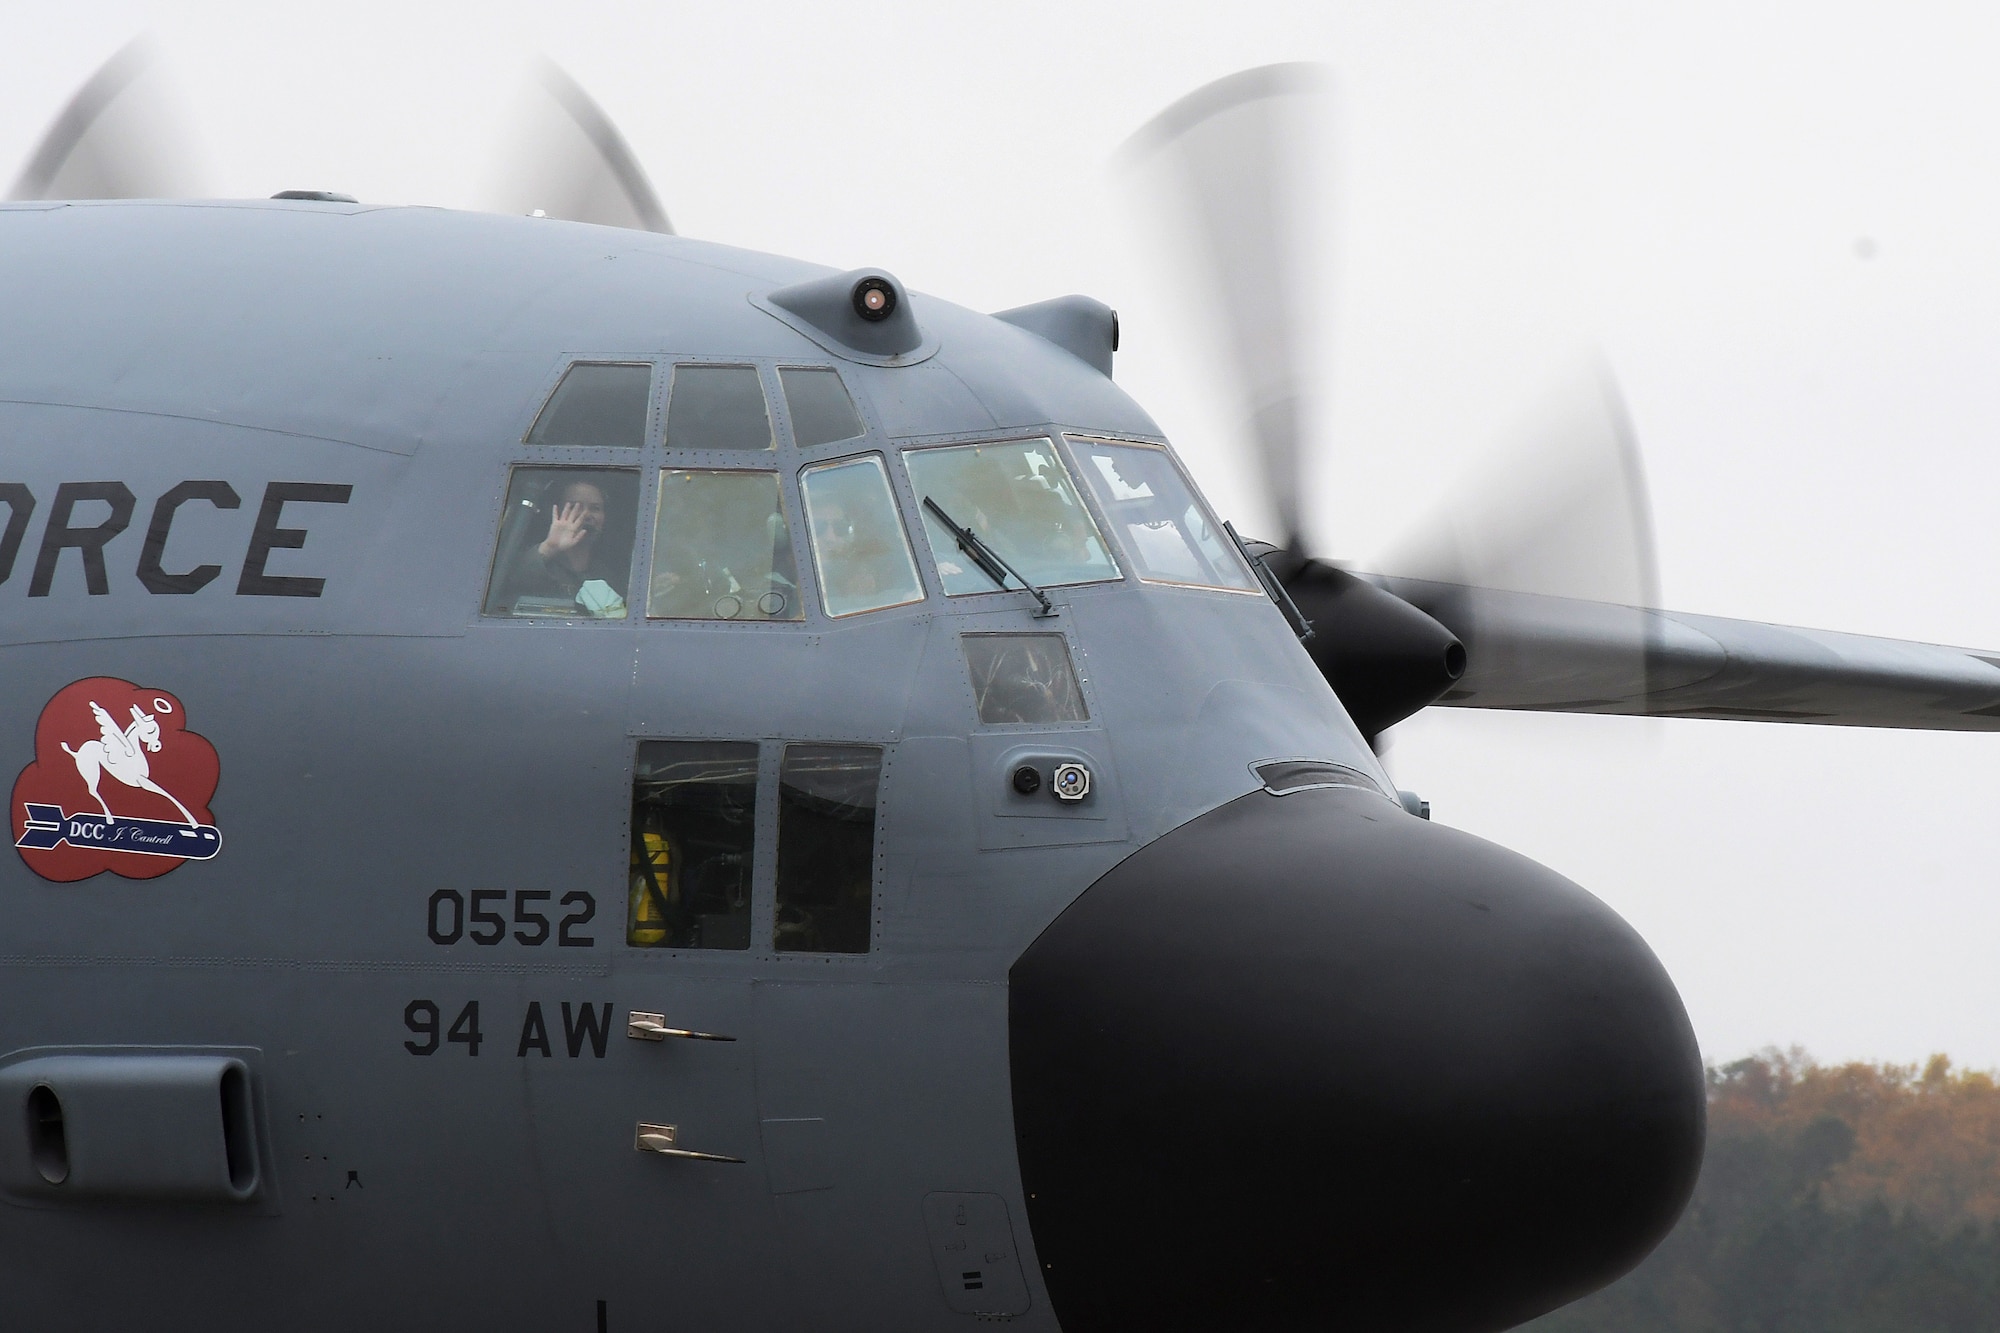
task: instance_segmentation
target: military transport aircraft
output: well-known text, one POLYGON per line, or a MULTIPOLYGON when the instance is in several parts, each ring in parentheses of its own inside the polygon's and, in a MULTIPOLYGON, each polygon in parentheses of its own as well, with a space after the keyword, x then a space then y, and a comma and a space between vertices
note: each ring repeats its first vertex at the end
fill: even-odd
POLYGON ((1593 896, 1523 857, 1434 823, 1392 785, 1369 740, 1426 704, 1990 730, 2000 726, 2000 657, 1650 610, 1643 488, 1613 392, 1602 386, 1532 523, 1460 509, 1397 570, 1348 571, 1306 553, 1295 506, 1302 379, 1284 251, 1287 120, 1311 91, 1309 71, 1251 70, 1170 107, 1129 150, 1179 188, 1235 338, 1243 407, 1287 532, 1253 545, 1208 507, 1150 418, 1113 384, 1114 312, 1078 295, 989 316, 908 290, 885 269, 844 272, 679 237, 609 121, 559 73, 543 82, 548 154, 503 215, 362 204, 330 193, 190 201, 142 157, 144 60, 128 52, 84 87, 0 209, 0 743, 12 756, 11 857, 0 874, 0 1306, 10 1329, 846 1330, 1500 1329, 1577 1297, 1634 1265, 1676 1220, 1702 1155, 1703 1070, 1679 996, 1644 942, 1593 896))

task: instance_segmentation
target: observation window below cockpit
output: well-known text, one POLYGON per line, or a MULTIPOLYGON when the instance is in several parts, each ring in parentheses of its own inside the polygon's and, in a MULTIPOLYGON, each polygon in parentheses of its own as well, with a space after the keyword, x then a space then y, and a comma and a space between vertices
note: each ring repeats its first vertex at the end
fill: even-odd
POLYGON ((807 468, 801 472, 801 488, 825 614, 837 617, 920 601, 925 596, 880 455, 872 454, 807 468))
POLYGON ((635 531, 639 473, 630 469, 513 468, 482 613, 491 616, 527 617, 622 618, 627 614, 625 595, 635 531))
POLYGON ((720 620, 800 620, 803 615, 790 533, 776 472, 735 470, 668 470, 661 473, 647 605, 649 618, 720 620))
POLYGON ((783 367, 778 371, 796 447, 808 448, 858 437, 865 431, 855 406, 838 373, 834 369, 783 367))
POLYGON ((969 529, 1020 576, 1007 578, 1006 586, 1017 587, 1021 578, 1042 587, 1114 580, 1121 575, 1050 440, 1033 440, 909 450, 904 456, 945 592, 953 596, 996 591, 1001 585, 966 552, 931 507, 934 502, 957 527, 969 529))
POLYGON ((755 742, 645 741, 639 744, 633 776, 627 942, 634 947, 689 949, 748 949, 750 942, 759 750, 755 742))
POLYGON ((779 826, 773 947, 779 952, 866 953, 871 932, 875 824, 882 755, 880 746, 792 744, 785 746, 779 784, 779 826))
POLYGON ((1156 446, 1070 438, 1084 476, 1140 578, 1145 581, 1255 592, 1259 587, 1225 534, 1198 501, 1167 451, 1156 446))
POLYGON ((1063 635, 1056 633, 969 633, 961 636, 978 716, 982 724, 1033 723, 1037 724, 1087 722, 1088 712, 1063 635))
POLYGON ((579 362, 569 367, 529 431, 527 444, 540 446, 640 448, 644 445, 651 394, 652 367, 648 364, 579 362))
POLYGON ((775 442, 760 377, 755 367, 684 364, 675 366, 664 434, 666 447, 675 450, 762 451, 772 449, 775 442))

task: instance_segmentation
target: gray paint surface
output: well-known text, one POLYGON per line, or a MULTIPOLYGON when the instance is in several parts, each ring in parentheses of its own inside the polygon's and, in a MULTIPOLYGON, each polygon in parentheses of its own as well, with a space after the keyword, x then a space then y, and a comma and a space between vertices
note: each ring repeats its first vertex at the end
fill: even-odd
MULTIPOLYGON (((1023 592, 945 599, 919 532, 924 602, 848 619, 759 624, 493 622, 478 616, 510 464, 660 465, 660 452, 528 449, 527 424, 565 365, 579 357, 838 366, 868 423, 866 440, 776 453, 777 469, 920 442, 1078 432, 1157 441, 1153 423, 1101 374, 1032 333, 919 294, 910 299, 938 354, 910 368, 847 363, 756 307, 750 298, 825 270, 700 242, 565 223, 314 202, 0 208, 0 480, 26 483, 39 505, 0 601, 0 754, 26 765, 40 708, 71 680, 103 674, 174 692, 221 757, 221 855, 153 880, 42 881, 13 855, 0 862, 0 1052, 110 1047, 251 1049, 272 1162, 252 1205, 0 1205, 0 1266, 15 1314, 72 1327, 201 1326, 590 1328, 602 1300, 612 1328, 956 1328, 970 1320, 941 1285, 924 1200, 937 1194, 1000 1199, 1021 1252, 1029 1327, 1054 1328, 1024 1219, 1007 1091, 1006 969, 1074 896, 1140 844, 1257 786, 1253 760, 1304 756, 1381 771, 1274 608, 1261 597, 1121 582, 1055 590, 1060 617, 1038 622, 1023 592), (724 737, 764 741, 752 941, 770 940, 778 743, 832 738, 885 745, 871 951, 849 956, 627 949, 622 942, 631 764, 638 737, 724 737), (1087 724, 1039 728, 978 726, 957 635, 990 629, 1064 632, 1091 712, 1087 724), (444 889, 595 894, 592 948, 436 945, 425 935, 429 895, 444 889), (89 597, 76 553, 64 554, 47 597, 26 595, 35 554, 58 483, 119 479, 137 499, 133 524, 105 546, 109 592, 89 597), (326 578, 320 598, 236 596, 234 587, 266 483, 347 484, 348 504, 286 507, 305 545, 271 553, 270 574, 326 578), (186 506, 167 548, 170 570, 213 561, 224 574, 191 596, 149 594, 133 572, 154 500, 179 480, 227 479, 242 507, 186 506), (1005 758, 1022 747, 1087 756, 1100 778, 1088 810, 1010 813, 1005 758), (485 1043, 407 1054, 404 1006, 419 999, 452 1016, 477 999, 485 1043), (637 1121, 676 1123, 684 1147, 745 1158, 744 1166, 659 1159, 632 1149, 637 1121), (611 1007, 604 1056, 566 1054, 562 1005, 611 1007), (734 1043, 628 1041, 630 1010, 738 1038, 734 1043), (541 1006, 554 1054, 516 1054, 530 1003, 541 1006)), ((906 523, 918 500, 891 464, 906 523)))

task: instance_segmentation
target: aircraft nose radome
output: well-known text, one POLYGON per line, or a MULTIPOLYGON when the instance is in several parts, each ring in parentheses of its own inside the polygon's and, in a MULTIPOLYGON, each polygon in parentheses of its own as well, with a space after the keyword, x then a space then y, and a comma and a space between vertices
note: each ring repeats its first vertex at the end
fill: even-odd
POLYGON ((1336 789, 1246 796, 1146 845, 1097 882, 1027 949, 1011 971, 1010 1040, 1017 1136, 1031 1228, 1055 1313, 1066 1333, 1176 1329, 1499 1330, 1602 1286, 1637 1263, 1674 1223, 1694 1186, 1705 1130, 1704 1080, 1696 1042, 1677 992, 1644 941, 1605 905, 1553 871, 1468 835, 1412 818, 1367 792, 1336 789))

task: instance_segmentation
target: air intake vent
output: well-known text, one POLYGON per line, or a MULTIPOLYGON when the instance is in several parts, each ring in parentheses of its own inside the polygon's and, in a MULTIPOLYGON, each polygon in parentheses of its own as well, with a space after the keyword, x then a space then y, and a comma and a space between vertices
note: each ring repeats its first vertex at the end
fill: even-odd
POLYGON ((262 1175, 254 1072, 246 1060, 235 1055, 136 1048, 36 1054, 0 1066, 0 1194, 19 1200, 103 1204, 247 1203, 261 1194, 262 1175))
POLYGON ((1113 356, 1119 344, 1118 313, 1102 303, 1081 295, 1072 295, 995 313, 993 317, 1031 332, 1066 351, 1108 378, 1112 376, 1113 356))
POLYGON ((61 1185, 68 1179, 69 1160, 62 1105, 54 1090, 45 1084, 39 1084, 31 1090, 27 1103, 30 1155, 35 1170, 49 1185, 61 1185))
POLYGON ((1274 795, 1283 795, 1302 790, 1333 787, 1350 787, 1368 791, 1379 796, 1387 796, 1377 782, 1358 771, 1345 766, 1317 760, 1290 759, 1269 761, 1254 765, 1251 770, 1263 783, 1266 791, 1274 795))

